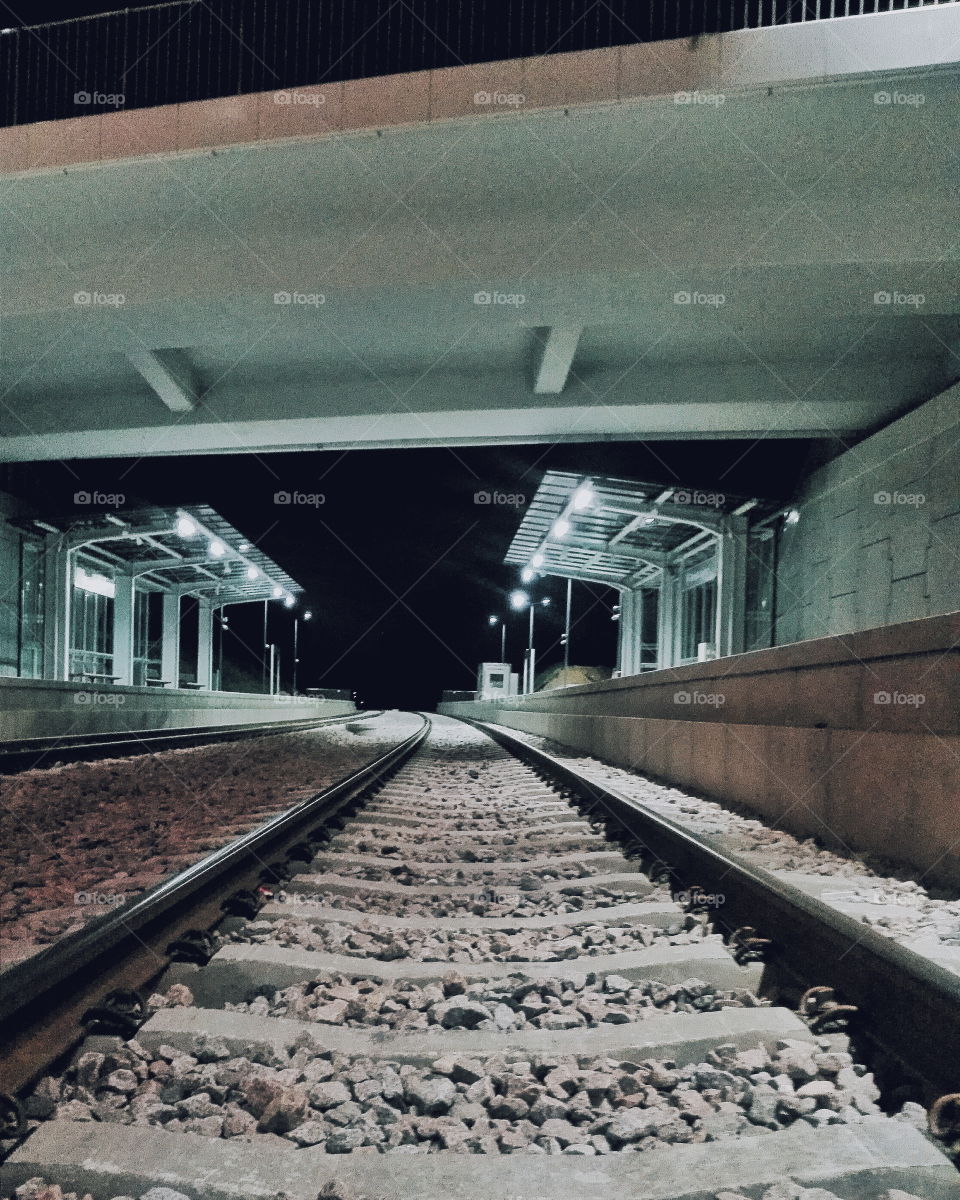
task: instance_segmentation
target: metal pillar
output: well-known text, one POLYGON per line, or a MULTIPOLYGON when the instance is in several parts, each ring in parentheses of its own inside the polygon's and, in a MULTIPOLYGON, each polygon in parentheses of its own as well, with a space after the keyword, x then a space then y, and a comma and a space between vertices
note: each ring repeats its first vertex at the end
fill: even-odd
POLYGON ((716 656, 721 657, 742 652, 745 644, 746 569, 747 553, 747 522, 744 516, 729 516, 724 518, 719 539, 718 554, 716 627, 716 656))
POLYGON ((179 686, 180 659, 180 594, 175 592, 163 594, 162 601, 161 678, 167 686, 175 688, 179 686))
POLYGON ((70 654, 72 615, 73 555, 58 535, 47 535, 45 551, 44 669, 44 679, 68 681, 70 677, 70 654))
POLYGON ((197 682, 200 688, 210 690, 212 686, 213 626, 213 605, 208 601, 200 600, 198 604, 197 682))
POLYGON ((658 607, 657 668, 661 669, 672 666, 676 660, 677 614, 677 568, 668 564, 663 570, 661 576, 660 602, 658 607))
POLYGON ((633 593, 627 588, 619 591, 618 647, 617 664, 618 673, 620 677, 632 674, 632 647, 631 643, 633 603, 633 593))
POLYGON ((135 577, 131 574, 117 574, 114 579, 115 592, 113 614, 112 661, 112 674, 118 677, 115 682, 128 686, 134 684, 134 647, 136 588, 135 577))

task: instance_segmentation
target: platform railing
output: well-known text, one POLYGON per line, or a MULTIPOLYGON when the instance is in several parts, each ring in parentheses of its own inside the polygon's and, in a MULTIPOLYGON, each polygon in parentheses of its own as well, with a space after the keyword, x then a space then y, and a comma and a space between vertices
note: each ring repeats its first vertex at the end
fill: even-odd
POLYGON ((956 0, 609 0, 412 0, 399 5, 393 0, 175 0, 169 3, 0 32, 0 126, 326 83, 398 73, 829 19, 893 12, 960 2, 956 0))

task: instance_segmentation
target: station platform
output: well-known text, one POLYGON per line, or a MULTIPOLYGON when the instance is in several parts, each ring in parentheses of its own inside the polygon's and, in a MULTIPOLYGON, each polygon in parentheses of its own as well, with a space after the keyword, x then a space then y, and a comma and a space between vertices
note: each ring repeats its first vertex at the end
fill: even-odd
POLYGON ((234 725, 292 721, 348 715, 356 711, 353 701, 293 696, 114 685, 13 678, 0 678, 0 742, 8 743, 26 739, 163 730, 196 729, 234 725))
POLYGON ((952 613, 843 635, 814 639, 609 681, 491 702, 450 702, 438 706, 447 715, 491 722, 551 739, 568 747, 752 812, 796 834, 819 838, 825 845, 868 852, 923 871, 926 883, 960 885, 960 850, 956 843, 956 798, 960 790, 960 614, 952 613))

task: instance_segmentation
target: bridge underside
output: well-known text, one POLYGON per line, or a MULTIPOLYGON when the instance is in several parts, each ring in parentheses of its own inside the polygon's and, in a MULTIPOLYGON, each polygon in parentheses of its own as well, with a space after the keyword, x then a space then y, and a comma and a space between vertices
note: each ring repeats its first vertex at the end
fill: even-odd
POLYGON ((548 91, 525 64, 494 64, 302 90, 323 102, 279 105, 273 93, 0 130, 2 302, 0 458, 7 460, 550 440, 857 436, 941 391, 958 376, 958 274, 954 198, 957 65, 941 62, 960 29, 957 9, 949 7, 614 50, 555 57, 548 91), (511 103, 474 104, 484 86, 511 103))

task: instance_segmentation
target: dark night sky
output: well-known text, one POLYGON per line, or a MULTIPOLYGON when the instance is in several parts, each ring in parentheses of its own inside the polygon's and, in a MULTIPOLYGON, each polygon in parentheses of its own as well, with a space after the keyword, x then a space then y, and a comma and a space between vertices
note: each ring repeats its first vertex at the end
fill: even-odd
MULTIPOLYGON (((510 507, 474 504, 476 490, 533 495, 545 469, 553 468, 787 500, 808 459, 808 443, 779 441, 670 442, 302 453, 129 460, 112 459, 8 467, 5 486, 54 512, 71 512, 74 491, 123 492, 127 508, 139 502, 172 504, 209 503, 306 588, 304 603, 315 615, 302 640, 299 685, 354 688, 368 707, 432 708, 443 688, 472 688, 477 661, 499 658, 499 637, 486 625, 489 614, 507 612, 506 594, 519 583, 517 572, 501 563, 522 515, 510 507), (324 494, 322 506, 290 508, 273 504, 275 491, 324 494)), ((615 593, 576 583, 571 662, 612 666, 617 629, 609 616, 615 593)), ((258 674, 262 610, 252 605, 230 610, 231 659, 258 674)), ((560 660, 564 581, 545 580, 537 593, 552 595, 552 608, 538 618, 538 668, 560 660)), ((270 638, 278 643, 285 663, 292 657, 292 614, 273 604, 270 638)), ((510 614, 508 655, 518 670, 526 637, 524 616, 510 614)))

